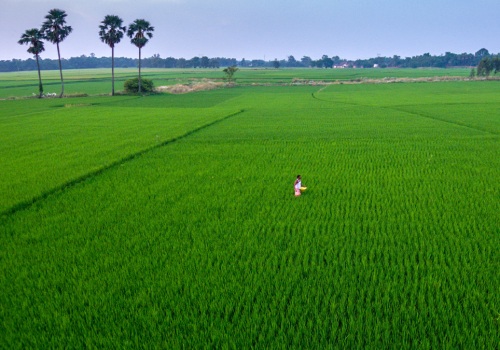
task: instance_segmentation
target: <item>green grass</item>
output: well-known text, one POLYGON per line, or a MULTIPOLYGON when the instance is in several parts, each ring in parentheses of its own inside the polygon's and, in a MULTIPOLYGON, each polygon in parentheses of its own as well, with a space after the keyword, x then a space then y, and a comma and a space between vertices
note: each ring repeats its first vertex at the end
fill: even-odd
POLYGON ((169 103, 167 98, 152 97, 145 103, 138 103, 139 97, 119 97, 113 98, 52 99, 48 100, 6 101, 2 102, 0 124, 4 133, 0 147, 2 158, 3 179, 0 183, 0 212, 29 203, 35 198, 43 197, 55 189, 97 172, 140 152, 163 144, 238 111, 234 109, 169 108, 167 114, 162 106, 169 103))
MULTIPOLYGON (((179 96, 161 95, 138 98, 95 97, 84 99, 1 101, 2 114, 2 144, 18 142, 16 147, 0 150, 0 161, 16 164, 23 179, 33 202, 0 217, 0 348, 94 347, 227 348, 424 348, 498 348, 500 304, 500 225, 499 86, 496 82, 449 82, 445 83, 279 87, 241 87, 179 96), (308 189, 299 199, 293 196, 293 179, 300 173, 308 189), (106 168, 94 174, 90 163, 99 152, 106 168), (173 140, 158 146, 151 138, 161 129, 162 141, 173 140), (40 181, 47 195, 40 197, 34 184, 40 181), (38 132, 22 132, 29 125, 46 129, 38 132), (74 141, 60 146, 58 140, 66 137, 74 141), (81 181, 64 173, 75 170, 81 181), (183 121, 170 128, 177 115, 183 121), (122 134, 128 147, 119 144, 122 134), (57 173, 59 180, 48 183, 57 173)), ((14 175, 0 179, 2 198, 7 184, 17 180, 14 175)), ((3 206, 7 208, 29 199, 17 199, 3 206)))
MULTIPOLYGON (((368 79, 395 78, 417 78, 450 76, 467 77, 471 70, 467 68, 441 69, 259 69, 241 68, 235 74, 236 82, 241 85, 264 84, 271 84, 276 85, 289 84, 297 80, 302 81, 330 82, 368 79)), ((65 94, 70 96, 83 94, 90 95, 111 94, 111 69, 85 69, 83 70, 64 70, 65 94)), ((206 79, 214 81, 222 81, 225 76, 221 69, 142 69, 142 77, 154 80, 155 87, 179 84, 188 84, 206 79)), ((0 99, 30 97, 38 95, 38 77, 36 71, 26 72, 0 73, 0 99)), ((60 93, 61 87, 59 72, 55 70, 49 71, 42 70, 42 81, 45 93, 60 93)), ((127 68, 115 69, 115 88, 117 92, 123 91, 123 84, 128 79, 137 77, 138 73, 137 69, 127 68)))

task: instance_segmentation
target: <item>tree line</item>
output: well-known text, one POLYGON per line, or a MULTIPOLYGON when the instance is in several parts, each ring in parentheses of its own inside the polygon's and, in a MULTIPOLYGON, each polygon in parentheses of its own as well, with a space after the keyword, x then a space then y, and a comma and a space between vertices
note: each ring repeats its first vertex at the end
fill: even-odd
MULTIPOLYGON (((237 65, 241 62, 233 58, 222 58, 224 57, 209 58, 205 56, 201 57, 194 57, 190 59, 176 58, 171 57, 163 58, 156 54, 147 58, 142 58, 141 63, 142 67, 147 68, 217 68, 237 65)), ((96 57, 93 53, 89 56, 83 55, 67 59, 61 58, 62 64, 65 69, 79 69, 102 68, 107 68, 111 67, 112 61, 112 57, 96 57)), ((0 61, 0 72, 28 71, 37 69, 36 61, 33 57, 25 60, 17 59, 0 61)), ((116 68, 138 68, 138 59, 123 57, 115 57, 114 64, 116 68)), ((53 70, 58 69, 58 59, 40 59, 40 64, 44 70, 53 70)), ((264 66, 263 60, 261 66, 264 66)))
MULTIPOLYGON (((336 56, 331 57, 324 55, 318 59, 311 59, 308 55, 297 61, 292 55, 286 59, 265 61, 261 59, 245 60, 247 59, 238 60, 234 58, 198 56, 188 59, 171 57, 163 58, 158 54, 142 59, 142 67, 147 68, 216 68, 232 66, 247 67, 275 68, 278 61, 278 67, 303 68, 332 68, 336 67, 357 68, 369 68, 373 67, 386 68, 423 68, 477 67, 482 58, 495 57, 495 55, 489 53, 485 48, 473 54, 468 53, 456 54, 448 52, 444 55, 434 56, 427 53, 422 55, 403 58, 399 56, 352 60, 343 59, 336 56)), ((62 59, 63 65, 66 69, 109 68, 112 62, 111 57, 96 57, 92 52, 89 56, 83 55, 66 59, 62 59)), ((19 59, 5 60, 0 60, 0 72, 37 70, 36 61, 32 58, 24 60, 19 59)), ((122 68, 138 68, 138 59, 123 57, 115 57, 115 67, 122 68)), ((53 59, 40 59, 41 64, 45 70, 58 69, 58 61, 53 59)))

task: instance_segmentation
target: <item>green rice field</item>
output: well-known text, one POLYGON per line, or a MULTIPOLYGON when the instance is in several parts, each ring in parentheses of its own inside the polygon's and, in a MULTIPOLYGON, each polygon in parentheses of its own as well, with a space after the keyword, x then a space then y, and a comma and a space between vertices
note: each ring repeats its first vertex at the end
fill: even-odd
MULTIPOLYGON (((500 81, 461 81, 379 84, 292 85, 293 78, 331 81, 381 77, 383 70, 287 70, 237 71, 237 86, 180 95, 110 96, 109 71, 68 71, 68 93, 85 93, 90 96, 58 99, 18 98, 36 92, 36 72, 0 75, 0 97, 0 104, 0 349, 86 348, 251 349, 500 349, 500 81), (299 197, 294 197, 293 182, 299 173, 308 189, 299 197)), ((222 79, 221 71, 165 71, 149 71, 156 85, 183 83, 192 79, 222 79)), ((386 70, 386 76, 400 77, 466 75, 469 71, 429 70, 386 70)), ((60 91, 54 72, 54 92, 60 91)))
MULTIPOLYGON (((286 85, 295 81, 304 82, 338 82, 359 81, 365 79, 403 78, 415 79, 430 77, 452 77, 467 78, 470 73, 470 68, 436 69, 254 69, 242 68, 234 75, 238 85, 286 85)), ((86 95, 111 94, 111 71, 107 69, 86 69, 82 70, 64 70, 65 94, 71 96, 86 95)), ((222 82, 225 76, 221 69, 142 69, 142 77, 152 79, 156 87, 180 84, 189 84, 207 80, 217 82, 222 82)), ((38 80, 36 72, 13 72, 0 74, 0 99, 8 99, 38 95, 38 80)), ((41 71, 44 93, 61 93, 59 71, 41 71)), ((115 91, 122 91, 125 80, 137 77, 138 69, 126 68, 115 69, 115 91)))

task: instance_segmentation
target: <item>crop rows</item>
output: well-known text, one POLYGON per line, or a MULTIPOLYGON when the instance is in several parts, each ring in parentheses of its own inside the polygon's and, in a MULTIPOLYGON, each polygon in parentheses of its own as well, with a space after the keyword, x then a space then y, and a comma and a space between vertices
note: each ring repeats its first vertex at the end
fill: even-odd
MULTIPOLYGON (((127 98, 119 99, 121 106, 116 106, 117 100, 72 99, 62 105, 60 101, 45 101, 45 108, 38 111, 26 110, 25 114, 19 114, 20 101, 5 101, 4 113, 0 119, 0 124, 4 133, 0 147, 2 158, 3 178, 0 184, 0 212, 4 212, 17 205, 30 202, 57 188, 117 163, 133 155, 164 143, 237 112, 237 110, 211 109, 170 109, 168 115, 160 108, 154 104, 148 108, 127 107, 127 98), (92 101, 98 101, 95 106, 92 101)), ((26 101, 33 109, 38 101, 26 101)))
MULTIPOLYGON (((491 123, 472 117, 476 105, 463 102, 460 117, 446 114, 427 87, 400 87, 400 104, 389 98, 392 86, 362 89, 358 87, 333 86, 319 92, 313 87, 237 89, 225 100, 223 91, 208 92, 199 109, 245 110, 239 114, 112 168, 0 220, 0 296, 2 325, 5 335, 1 344, 13 348, 66 346, 70 347, 267 348, 498 348, 500 300, 499 257, 500 236, 499 169, 498 118, 491 123), (293 197, 293 179, 300 173, 308 190, 299 198, 293 197), (386 97, 370 103, 374 92, 386 97), (357 89, 356 97, 345 90, 357 89)), ((195 95, 185 98, 186 107, 195 104, 195 95)), ((459 90, 459 86, 451 83, 444 88, 459 90)), ((122 107, 142 102, 129 100, 122 107)), ((160 103, 162 97, 145 103, 160 103)))

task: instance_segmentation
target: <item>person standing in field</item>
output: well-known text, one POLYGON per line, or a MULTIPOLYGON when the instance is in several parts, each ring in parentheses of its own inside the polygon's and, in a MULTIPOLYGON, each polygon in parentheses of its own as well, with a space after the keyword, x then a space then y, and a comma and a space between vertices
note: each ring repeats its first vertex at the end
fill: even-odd
POLYGON ((301 191, 305 190, 306 188, 307 187, 302 187, 301 179, 301 175, 298 175, 294 183, 295 195, 296 197, 301 195, 301 191))

